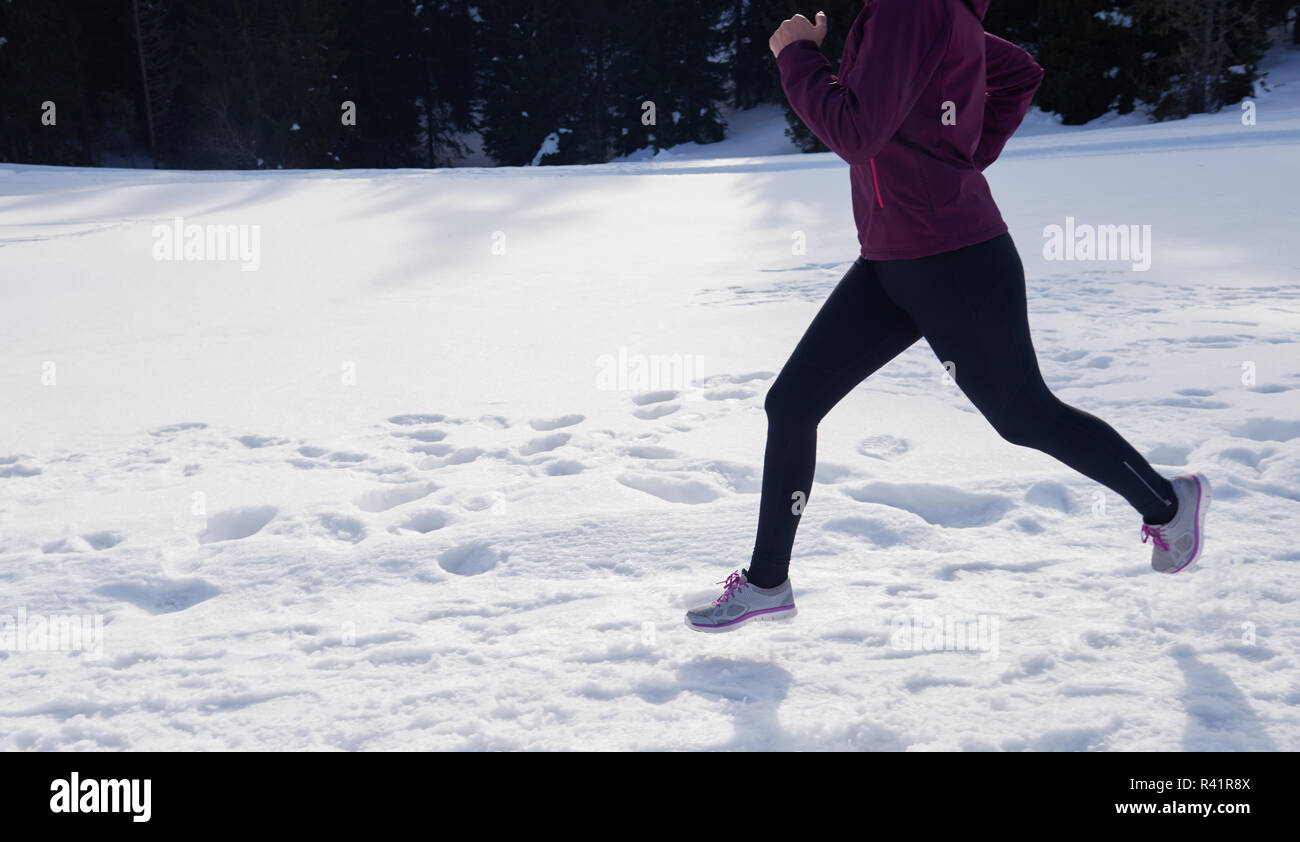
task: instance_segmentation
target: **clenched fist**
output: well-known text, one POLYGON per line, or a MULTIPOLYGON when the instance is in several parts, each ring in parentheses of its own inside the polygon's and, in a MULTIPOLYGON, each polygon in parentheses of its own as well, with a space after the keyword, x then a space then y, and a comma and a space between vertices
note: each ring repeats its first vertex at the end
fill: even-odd
POLYGON ((793 17, 784 21, 773 34, 769 40, 769 45, 774 57, 778 57, 782 49, 794 41, 803 40, 813 40, 819 48, 826 37, 828 27, 827 18, 824 12, 819 11, 816 16, 816 25, 811 24, 802 14, 797 14, 793 17))

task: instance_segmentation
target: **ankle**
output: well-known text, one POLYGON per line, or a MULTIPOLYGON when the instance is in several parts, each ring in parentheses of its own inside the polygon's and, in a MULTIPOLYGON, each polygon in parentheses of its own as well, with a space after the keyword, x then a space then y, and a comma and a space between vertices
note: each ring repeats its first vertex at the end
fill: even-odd
POLYGON ((1178 507, 1176 498, 1167 511, 1143 516, 1144 523, 1154 526, 1159 526, 1169 524, 1177 515, 1178 507))
POLYGON ((773 573, 761 570, 755 572, 747 570, 745 572, 746 581, 751 585, 761 590, 769 590, 778 587, 783 584, 788 577, 787 573, 781 572, 773 573))

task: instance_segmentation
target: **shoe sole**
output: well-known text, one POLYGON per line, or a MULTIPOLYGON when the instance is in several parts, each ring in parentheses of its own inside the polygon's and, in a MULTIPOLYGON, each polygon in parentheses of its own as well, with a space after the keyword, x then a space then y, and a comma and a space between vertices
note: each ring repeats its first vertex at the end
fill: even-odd
POLYGON ((698 625, 692 622, 689 615, 684 619, 687 627, 694 631, 706 633, 724 633, 733 631, 750 622, 782 623, 792 621, 797 614, 797 607, 793 605, 786 609, 768 610, 764 613, 752 613, 722 625, 698 625))
POLYGON ((1164 572, 1170 575, 1176 574, 1188 568, 1202 554, 1204 542, 1204 523, 1212 498, 1211 488, 1208 479, 1202 474, 1196 473, 1192 475, 1198 487, 1198 496, 1195 533, 1196 545, 1187 562, 1173 570, 1164 572))

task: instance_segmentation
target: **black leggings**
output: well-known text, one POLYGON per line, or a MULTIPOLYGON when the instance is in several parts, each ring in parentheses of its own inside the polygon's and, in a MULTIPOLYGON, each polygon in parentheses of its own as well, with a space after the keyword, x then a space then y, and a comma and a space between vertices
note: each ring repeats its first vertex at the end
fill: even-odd
POLYGON ((760 586, 772 586, 785 580, 796 530, 813 481, 818 423, 852 388, 923 336, 965 394, 1006 441, 1042 451, 1116 492, 1153 524, 1169 520, 1176 506, 1172 486, 1106 422, 1056 399, 1042 379, 1029 332, 1023 267, 1009 233, 985 242, 921 259, 856 261, 829 296, 766 395, 768 424, 758 530, 748 578, 760 586))

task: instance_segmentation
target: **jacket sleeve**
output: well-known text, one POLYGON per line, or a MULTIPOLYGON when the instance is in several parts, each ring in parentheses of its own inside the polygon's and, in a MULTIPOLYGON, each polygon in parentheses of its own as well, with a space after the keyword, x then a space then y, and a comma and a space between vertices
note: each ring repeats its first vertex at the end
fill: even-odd
POLYGON ((830 63, 812 40, 799 40, 784 47, 777 58, 782 86, 794 111, 821 141, 849 164, 864 164, 875 157, 904 121, 942 60, 952 24, 944 0, 877 0, 877 6, 865 22, 861 41, 845 79, 832 75, 830 63))
POLYGON ((1009 139, 1020 125, 1043 78, 1045 72, 1026 51, 998 37, 985 33, 986 63, 986 97, 981 135, 973 161, 981 172, 997 159, 1009 139))

